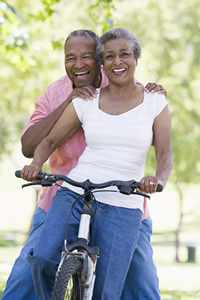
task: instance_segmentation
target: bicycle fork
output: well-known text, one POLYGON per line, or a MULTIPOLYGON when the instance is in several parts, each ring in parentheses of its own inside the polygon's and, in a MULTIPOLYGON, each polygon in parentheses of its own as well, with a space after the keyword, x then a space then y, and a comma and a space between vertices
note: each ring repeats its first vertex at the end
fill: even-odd
POLYGON ((67 259, 72 256, 82 261, 83 267, 81 274, 80 281, 82 286, 84 286, 83 300, 92 300, 93 291, 95 280, 96 275, 95 274, 97 259, 99 255, 99 251, 98 247, 91 247, 88 245, 89 241, 90 231, 91 211, 93 200, 92 194, 88 194, 85 198, 85 202, 84 203, 80 221, 77 241, 73 245, 68 245, 65 239, 64 249, 61 256, 61 261, 59 265, 58 272, 61 266, 64 259, 67 259))
MULTIPOLYGON (((85 251, 81 254, 85 255, 81 277, 81 284, 85 287, 84 289, 83 300, 91 300, 92 298, 94 285, 96 276, 95 274, 97 259, 98 255, 97 254, 86 251, 85 251)), ((91 209, 93 201, 92 196, 90 193, 86 198, 87 204, 84 203, 83 211, 82 211, 79 229, 78 236, 78 241, 83 241, 87 243, 88 246, 89 241, 90 231, 91 209)), ((98 248, 98 252, 99 254, 99 250, 98 248)))

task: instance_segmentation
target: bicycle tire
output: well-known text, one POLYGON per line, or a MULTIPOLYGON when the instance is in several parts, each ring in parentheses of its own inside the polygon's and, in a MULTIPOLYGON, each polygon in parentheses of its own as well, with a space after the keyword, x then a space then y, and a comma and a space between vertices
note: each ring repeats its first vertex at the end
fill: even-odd
POLYGON ((64 259, 63 263, 58 273, 57 273, 55 281, 51 298, 51 300, 82 300, 83 296, 83 288, 80 283, 80 279, 82 268, 82 264, 80 260, 74 257, 69 257, 71 258, 64 259))

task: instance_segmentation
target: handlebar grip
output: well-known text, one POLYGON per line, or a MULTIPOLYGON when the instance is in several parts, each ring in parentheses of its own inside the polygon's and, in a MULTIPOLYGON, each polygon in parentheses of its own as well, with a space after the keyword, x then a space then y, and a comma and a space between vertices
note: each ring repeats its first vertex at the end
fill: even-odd
MULTIPOLYGON (((162 192, 163 191, 163 187, 160 183, 159 185, 158 183, 156 192, 162 192)), ((139 188, 140 188, 140 184, 138 181, 137 186, 139 188)))
POLYGON ((163 186, 159 184, 157 186, 157 192, 162 192, 163 188, 163 186))
POLYGON ((21 178, 21 170, 17 170, 16 172, 15 170, 15 176, 19 178, 21 178))

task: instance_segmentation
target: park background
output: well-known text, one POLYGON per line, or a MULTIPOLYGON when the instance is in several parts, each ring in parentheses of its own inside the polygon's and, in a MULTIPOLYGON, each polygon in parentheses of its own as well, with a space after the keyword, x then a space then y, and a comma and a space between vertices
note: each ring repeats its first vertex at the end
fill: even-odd
MULTIPOLYGON (((0 297, 13 262, 25 242, 31 225, 31 218, 35 208, 37 191, 33 188, 21 189, 22 182, 14 176, 15 170, 22 168, 24 164, 30 161, 21 155, 20 142, 20 133, 33 111, 36 98, 43 93, 48 85, 59 78, 65 75, 63 45, 66 37, 73 30, 82 28, 92 30, 100 35, 106 30, 112 27, 127 27, 138 36, 141 42, 142 52, 136 72, 136 77, 141 83, 156 82, 164 86, 168 93, 168 100, 172 123, 172 146, 174 161, 174 165, 169 182, 164 192, 152 196, 149 202, 150 213, 153 220, 153 231, 152 244, 154 251, 154 259, 158 269, 162 299, 200 299, 200 160, 200 96, 200 4, 198 0, 165 0, 159 1, 153 0, 133 1, 121 0, 34 0, 11 0, 9 1, 0 1, 0 60, 1 64, 0 81, 0 229, 0 297)), ((146 172, 151 173, 155 168, 155 160, 153 147, 148 155, 146 172)))

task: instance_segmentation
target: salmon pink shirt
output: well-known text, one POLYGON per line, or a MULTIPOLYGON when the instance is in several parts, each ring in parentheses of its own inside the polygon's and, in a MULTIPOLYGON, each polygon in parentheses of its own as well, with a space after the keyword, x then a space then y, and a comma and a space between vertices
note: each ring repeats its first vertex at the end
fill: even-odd
MULTIPOLYGON (((21 138, 29 127, 40 121, 41 121, 49 115, 59 106, 66 100, 73 90, 73 84, 67 75, 49 85, 44 93, 36 100, 35 105, 35 110, 30 119, 28 123, 21 133, 21 138)), ((77 164, 80 156, 83 152, 85 148, 86 144, 82 128, 80 128, 68 141, 64 143, 53 152, 49 159, 49 165, 52 173, 55 174, 67 175, 77 164)), ((38 206, 47 212, 52 202, 52 198, 55 194, 58 188, 56 185, 51 187, 44 187, 41 195, 39 201, 38 206)), ((102 68, 101 73, 101 82, 99 87, 108 86, 108 80, 102 68)), ((144 201, 144 211, 142 219, 146 219, 149 215, 146 199, 144 201)))

